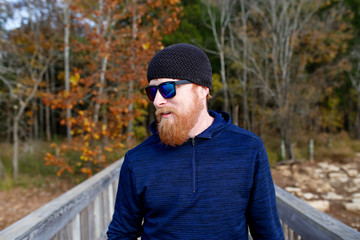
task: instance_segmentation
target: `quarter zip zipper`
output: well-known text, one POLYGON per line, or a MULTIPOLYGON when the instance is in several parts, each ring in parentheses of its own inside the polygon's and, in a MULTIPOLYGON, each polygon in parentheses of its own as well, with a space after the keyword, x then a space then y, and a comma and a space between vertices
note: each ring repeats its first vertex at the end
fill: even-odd
POLYGON ((195 150, 195 138, 192 138, 193 153, 192 154, 192 182, 193 187, 192 189, 194 194, 196 191, 196 167, 195 150))

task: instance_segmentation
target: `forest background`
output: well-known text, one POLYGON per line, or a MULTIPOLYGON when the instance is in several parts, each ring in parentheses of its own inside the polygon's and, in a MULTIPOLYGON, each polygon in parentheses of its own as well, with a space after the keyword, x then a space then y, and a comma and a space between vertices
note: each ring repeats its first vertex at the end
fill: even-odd
POLYGON ((73 179, 77 183, 99 171, 118 159, 129 149, 149 136, 148 126, 154 119, 152 106, 148 101, 145 94, 147 64, 156 52, 165 46, 181 42, 191 43, 200 47, 209 55, 213 70, 213 88, 209 108, 230 113, 234 123, 259 135, 264 141, 272 165, 282 161, 329 159, 349 157, 360 151, 360 34, 360 0, 354 0, 212 0, 122 0, 16 0, 0 4, 0 190, 22 185, 41 184, 45 177, 59 176, 73 179), (19 26, 9 28, 9 20, 18 20, 19 26))

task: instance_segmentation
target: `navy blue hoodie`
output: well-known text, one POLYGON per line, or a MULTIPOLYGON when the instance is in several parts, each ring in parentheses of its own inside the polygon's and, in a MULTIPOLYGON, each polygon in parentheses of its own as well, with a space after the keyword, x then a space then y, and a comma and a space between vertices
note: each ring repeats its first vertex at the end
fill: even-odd
POLYGON ((214 117, 214 122, 209 128, 194 138, 177 147, 166 146, 160 140, 157 132, 155 123, 151 124, 152 136, 126 154, 121 170, 114 214, 107 233, 109 239, 135 239, 141 235, 141 240, 172 239, 205 239, 209 240, 236 239, 248 239, 248 226, 254 239, 284 239, 276 207, 275 193, 267 156, 261 139, 254 134, 232 124, 228 114, 209 111, 210 115, 214 117))

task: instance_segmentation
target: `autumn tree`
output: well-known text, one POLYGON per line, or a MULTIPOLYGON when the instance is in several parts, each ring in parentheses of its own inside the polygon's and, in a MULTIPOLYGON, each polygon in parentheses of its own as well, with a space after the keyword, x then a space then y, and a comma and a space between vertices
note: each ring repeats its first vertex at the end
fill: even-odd
MULTIPOLYGON (((65 90, 70 93, 70 18, 71 12, 70 5, 70 1, 66 0, 65 0, 63 4, 64 18, 64 69, 65 67, 64 72, 65 90)), ((70 123, 71 115, 71 109, 69 105, 69 103, 67 103, 66 108, 66 128, 67 140, 70 144, 71 138, 71 127, 70 123)))
MULTIPOLYGON (((353 128, 354 135, 356 139, 360 139, 360 79, 360 46, 359 42, 360 36, 360 2, 358 1, 345 0, 345 4, 351 9, 351 15, 346 19, 350 22, 354 29, 354 38, 348 43, 350 44, 349 49, 350 54, 349 59, 352 65, 351 70, 348 71, 348 75, 351 83, 352 89, 349 91, 354 92, 355 98, 355 118, 351 118, 351 113, 349 117, 350 132, 353 128)), ((349 105, 352 105, 352 98, 349 105)), ((354 111, 350 109, 350 113, 354 111)))
POLYGON ((56 46, 57 34, 49 23, 53 20, 52 12, 48 12, 36 11, 44 8, 47 2, 28 0, 18 7, 27 8, 29 15, 26 19, 23 19, 23 25, 19 28, 14 30, 7 34, 7 40, 5 44, 7 57, 16 59, 12 65, 16 70, 16 74, 11 74, 9 79, 6 79, 9 84, 14 86, 9 92, 14 107, 13 126, 12 130, 14 146, 13 155, 13 177, 17 178, 18 174, 19 142, 19 125, 25 111, 29 106, 30 102, 37 96, 37 90, 45 75, 51 62, 56 58, 56 46))
POLYGON ((227 39, 229 25, 233 15, 233 11, 236 1, 232 0, 216 1, 206 0, 202 0, 203 4, 204 4, 209 21, 206 25, 211 29, 213 34, 213 38, 216 44, 216 51, 219 56, 220 60, 220 64, 221 70, 220 69, 221 81, 223 86, 224 100, 223 111, 229 111, 229 96, 227 84, 226 68, 225 49, 227 42, 226 37, 227 39))
POLYGON ((70 144, 64 143, 59 146, 53 146, 60 150, 57 155, 48 153, 46 159, 47 163, 60 166, 58 175, 65 171, 71 172, 78 171, 89 176, 106 166, 111 160, 107 156, 116 150, 123 149, 126 145, 130 146, 133 142, 127 142, 136 130, 136 126, 144 114, 144 108, 148 105, 142 90, 146 83, 146 67, 156 50, 160 49, 162 34, 172 32, 178 24, 178 17, 180 10, 178 6, 178 1, 116 1, 112 0, 88 1, 78 1, 73 4, 74 17, 73 24, 73 32, 82 33, 72 43, 73 55, 79 62, 75 64, 70 79, 71 86, 70 91, 63 90, 55 95, 49 93, 43 100, 54 108, 65 109, 70 106, 74 116, 70 119, 73 139, 70 144), (66 156, 69 151, 81 153, 80 159, 73 164, 66 156))

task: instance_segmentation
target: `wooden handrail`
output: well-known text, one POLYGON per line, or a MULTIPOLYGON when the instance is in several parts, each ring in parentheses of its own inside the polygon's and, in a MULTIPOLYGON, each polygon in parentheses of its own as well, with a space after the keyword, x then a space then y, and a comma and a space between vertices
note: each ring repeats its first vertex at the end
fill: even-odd
MULTIPOLYGON (((289 227, 292 231, 288 235, 294 234, 295 235, 301 236, 301 239, 332 240, 360 240, 360 232, 359 232, 328 215, 314 208, 302 200, 294 196, 278 186, 275 186, 277 202, 277 207, 280 219, 286 226, 284 230, 285 237, 287 233, 286 228, 289 227)), ((284 239, 289 239, 289 237, 284 239)))
POLYGON ((50 239, 104 239, 104 235, 113 212, 115 195, 117 188, 119 173, 123 160, 122 158, 97 174, 35 211, 0 232, 0 240, 35 239, 43 240, 50 239))
MULTIPOLYGON (((27 239, 87 239, 106 239, 105 234, 113 213, 119 173, 123 160, 122 158, 107 168, 32 213, 0 232, 0 240, 27 239)), ((313 208, 302 200, 294 196, 277 186, 275 186, 278 212, 283 226, 285 239, 306 239, 327 240, 329 239, 356 240, 360 239, 360 233, 328 215, 313 208)))

